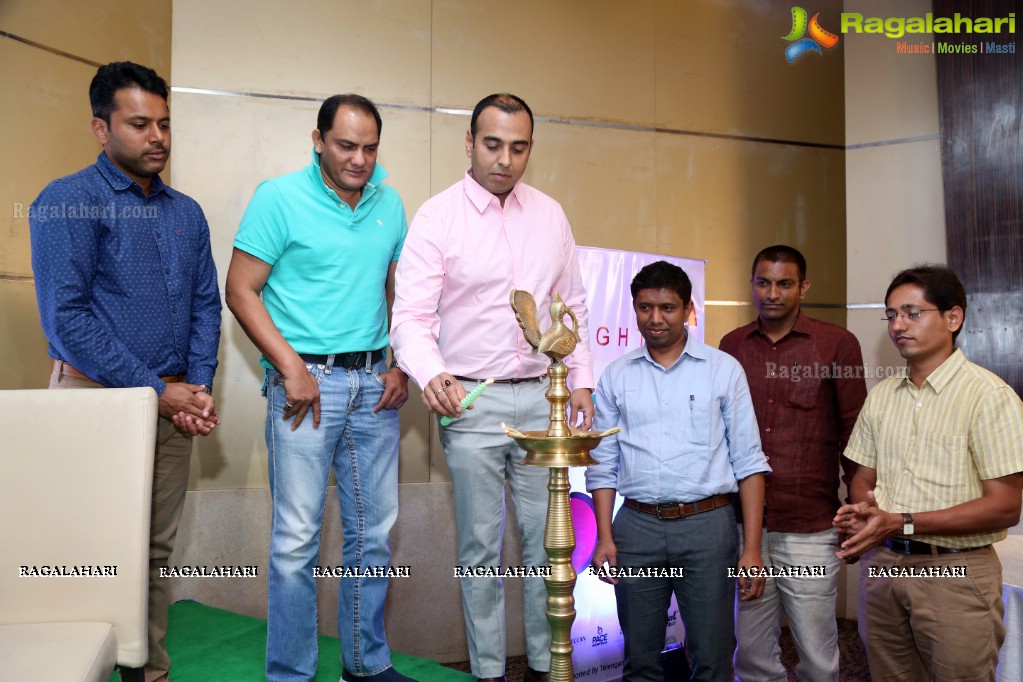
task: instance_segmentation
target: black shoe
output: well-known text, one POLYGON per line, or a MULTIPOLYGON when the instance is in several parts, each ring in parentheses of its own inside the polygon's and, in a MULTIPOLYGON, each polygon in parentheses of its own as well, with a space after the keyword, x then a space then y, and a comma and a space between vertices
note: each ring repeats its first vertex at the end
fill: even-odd
POLYGON ((342 672, 341 680, 345 682, 419 682, 411 678, 402 674, 392 667, 388 668, 378 673, 367 676, 356 676, 343 669, 342 672))
POLYGON ((523 675, 523 682, 548 682, 549 676, 549 671, 539 672, 534 670, 530 667, 527 667, 523 675))

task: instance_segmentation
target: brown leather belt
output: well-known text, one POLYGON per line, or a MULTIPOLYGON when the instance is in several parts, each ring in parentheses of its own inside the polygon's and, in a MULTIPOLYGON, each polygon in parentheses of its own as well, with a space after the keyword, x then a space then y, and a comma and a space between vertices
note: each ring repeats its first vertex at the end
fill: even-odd
MULTIPOLYGON (((523 383, 538 381, 543 381, 547 375, 545 374, 537 377, 501 379, 496 379, 491 382, 495 384, 508 384, 515 385, 523 383)), ((485 380, 459 376, 455 376, 456 379, 460 381, 476 383, 481 383, 485 380)))
MULTIPOLYGON (((66 362, 58 360, 54 360, 54 370, 58 371, 60 375, 68 376, 73 378, 91 381, 98 384, 95 380, 87 376, 66 362)), ((161 380, 166 383, 177 383, 185 381, 185 376, 179 374, 160 377, 161 380)))
POLYGON ((720 494, 690 503, 671 503, 649 504, 626 498, 624 504, 628 507, 643 513, 655 516, 663 520, 675 520, 696 514, 710 511, 728 505, 732 503, 732 494, 720 494))

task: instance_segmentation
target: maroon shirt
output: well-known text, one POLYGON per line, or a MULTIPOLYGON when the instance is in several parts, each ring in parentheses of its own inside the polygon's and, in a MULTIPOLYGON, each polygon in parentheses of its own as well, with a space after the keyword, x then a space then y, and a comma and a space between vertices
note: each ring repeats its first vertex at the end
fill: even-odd
POLYGON ((839 470, 840 455, 850 435, 867 393, 861 349, 856 338, 842 327, 807 317, 800 312, 793 329, 776 343, 760 332, 758 320, 732 331, 721 340, 720 349, 735 357, 745 369, 757 418, 763 448, 774 473, 766 478, 766 529, 773 532, 812 533, 830 529, 838 506, 839 470))

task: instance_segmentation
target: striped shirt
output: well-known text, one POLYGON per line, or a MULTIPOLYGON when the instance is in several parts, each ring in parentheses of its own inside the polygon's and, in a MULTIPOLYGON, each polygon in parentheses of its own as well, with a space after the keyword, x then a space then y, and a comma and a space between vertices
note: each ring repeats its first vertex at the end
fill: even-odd
MULTIPOLYGON (((946 509, 982 497, 982 482, 1023 471, 1023 403, 1010 386, 989 371, 968 361, 958 348, 918 388, 907 378, 888 378, 869 392, 844 454, 852 460, 877 471, 875 494, 879 507, 887 512, 912 513, 946 509)), ((917 535, 913 539, 953 548, 979 547, 1004 539, 1008 533, 1004 530, 963 535, 917 535)))

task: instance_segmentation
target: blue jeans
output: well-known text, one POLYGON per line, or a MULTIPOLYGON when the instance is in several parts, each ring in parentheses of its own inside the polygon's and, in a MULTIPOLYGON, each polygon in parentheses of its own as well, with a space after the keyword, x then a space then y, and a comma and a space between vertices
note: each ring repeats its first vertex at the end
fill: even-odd
MULTIPOLYGON (((273 511, 270 553, 266 674, 268 682, 311 680, 316 672, 317 642, 316 581, 312 573, 319 559, 320 536, 329 472, 333 466, 341 511, 344 540, 342 557, 325 557, 323 566, 387 567, 390 561, 389 534, 397 515, 397 464, 399 425, 397 410, 372 411, 384 391, 379 375, 387 369, 384 360, 374 366, 348 369, 323 365, 306 365, 319 384, 322 422, 315 430, 310 411, 295 432, 282 418, 286 401, 283 378, 275 370, 268 370, 266 435, 273 511)), ((384 608, 388 581, 385 577, 357 578, 340 578, 338 625, 343 667, 351 674, 367 677, 391 666, 384 628, 384 608)))
POLYGON ((623 679, 627 682, 663 682, 660 654, 664 647, 670 596, 674 593, 685 628, 686 647, 693 661, 693 680, 703 682, 732 682, 732 653, 735 645, 733 604, 736 579, 728 576, 728 569, 736 565, 738 558, 738 532, 732 507, 728 506, 676 520, 665 520, 622 506, 613 523, 612 534, 617 550, 618 567, 647 568, 684 567, 684 577, 623 577, 615 587, 619 621, 623 631, 625 648, 623 679))

